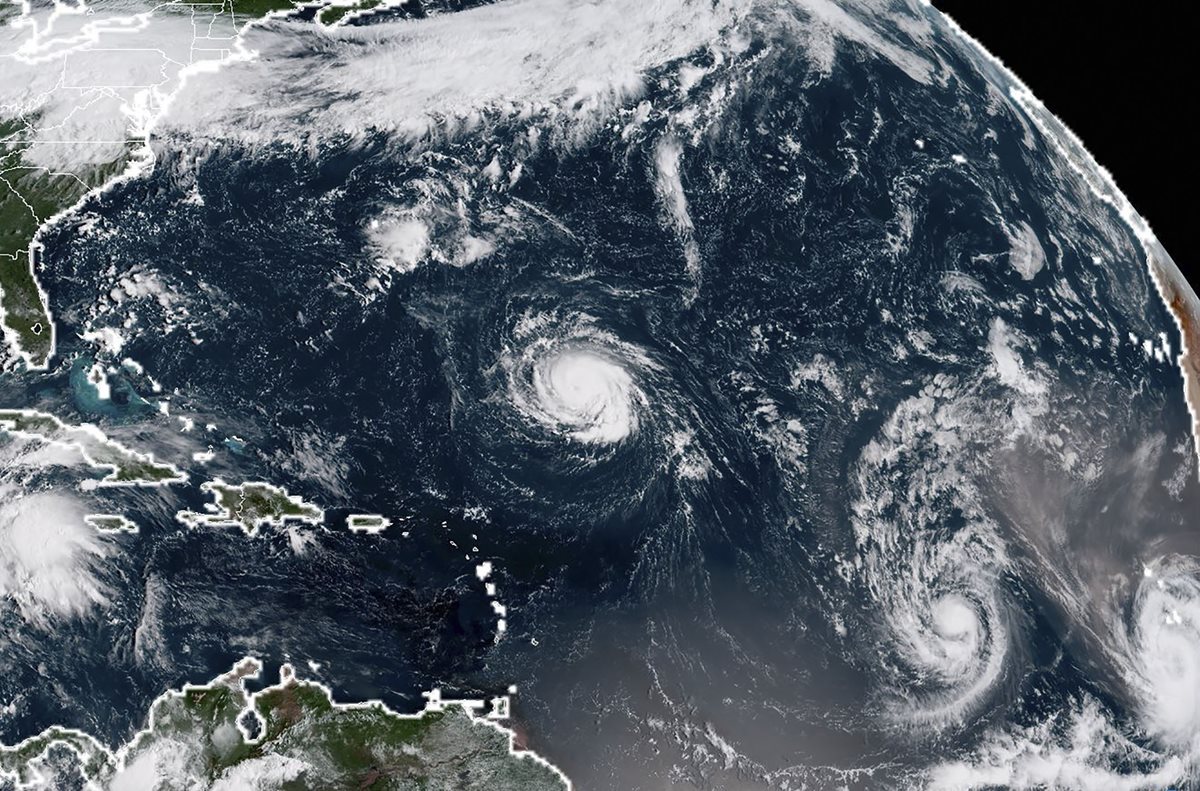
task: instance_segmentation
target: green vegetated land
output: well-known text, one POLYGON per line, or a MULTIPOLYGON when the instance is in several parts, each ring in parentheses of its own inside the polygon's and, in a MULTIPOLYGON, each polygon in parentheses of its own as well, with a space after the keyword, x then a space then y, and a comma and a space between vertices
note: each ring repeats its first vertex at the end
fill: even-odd
POLYGON ((85 517, 85 521, 94 528, 102 532, 136 531, 136 525, 127 518, 121 515, 111 514, 92 514, 85 517))
MULTIPOLYGON (((45 367, 53 350, 52 318, 39 290, 37 276, 38 260, 30 261, 30 247, 37 231, 49 218, 73 205, 89 192, 121 172, 128 163, 127 153, 110 162, 83 167, 68 173, 33 165, 23 156, 34 137, 37 117, 0 117, 0 304, 4 311, 4 324, 17 347, 34 367, 45 367)), ((171 8, 184 9, 198 7, 230 9, 237 23, 252 21, 274 11, 295 9, 304 4, 290 0, 222 0, 218 3, 181 3, 171 8)), ((332 24, 354 10, 371 8, 380 4, 380 0, 360 0, 351 7, 331 7, 324 10, 332 16, 322 21, 332 24)), ((7 25, 20 14, 20 6, 7 0, 0 0, 0 25, 7 25)))
POLYGON ((266 483, 252 482, 233 485, 218 480, 205 484, 202 488, 212 494, 221 513, 198 515, 200 522, 238 522, 251 534, 260 526, 266 524, 281 525, 290 520, 318 522, 323 518, 323 510, 295 496, 288 495, 285 490, 266 483))
MULTIPOLYGON (((235 23, 241 24, 260 18, 273 11, 294 10, 305 4, 302 0, 295 2, 291 0, 177 0, 176 3, 159 7, 166 13, 183 12, 198 14, 210 14, 214 17, 232 13, 235 23)), ((325 0, 315 0, 315 2, 322 2, 325 0)))
POLYGON ((13 747, 0 746, 0 787, 4 780, 15 780, 21 788, 38 788, 35 779, 43 775, 42 766, 45 756, 53 749, 65 747, 74 752, 74 762, 79 772, 89 777, 101 777, 111 766, 111 760, 104 747, 92 737, 61 727, 53 726, 35 737, 28 739, 13 747))
POLYGON ((47 442, 54 442, 75 446, 83 453, 86 461, 93 467, 108 472, 101 482, 110 485, 144 485, 183 482, 184 476, 173 465, 154 461, 152 457, 137 453, 108 439, 95 427, 66 425, 52 415, 34 410, 0 410, 0 432, 6 431, 47 442))
POLYGON ((30 260, 30 246, 39 227, 52 216, 71 206, 91 190, 103 184, 123 170, 128 160, 124 155, 108 163, 86 167, 75 173, 60 172, 28 164, 23 154, 30 146, 31 129, 37 119, 25 118, 0 119, 0 303, 5 311, 4 324, 15 336, 20 349, 28 354, 33 365, 44 366, 52 350, 51 318, 39 292, 34 265, 30 260))
POLYGON ((181 481, 181 473, 170 465, 130 457, 128 454, 108 447, 107 452, 94 458, 98 463, 112 465, 115 469, 104 481, 115 484, 155 484, 181 481))
POLYGON ((398 716, 379 705, 337 706, 319 685, 293 680, 262 692, 251 700, 256 721, 252 740, 237 726, 251 702, 236 672, 211 684, 164 696, 153 705, 150 728, 137 736, 120 760, 105 752, 89 737, 55 728, 14 748, 0 749, 0 771, 24 783, 37 771, 47 774, 47 752, 56 744, 74 748, 66 759, 74 765, 63 767, 61 758, 50 770, 76 772, 101 789, 124 787, 121 783, 137 778, 148 791, 245 787, 291 791, 306 789, 372 789, 376 791, 516 791, 563 791, 567 785, 557 772, 528 755, 511 752, 508 734, 474 717, 458 703, 414 717, 398 716))
POLYGON ((350 5, 328 6, 321 11, 317 18, 324 25, 331 26, 336 24, 351 13, 373 9, 383 5, 382 0, 359 0, 350 5))
POLYGON ((28 410, 0 410, 0 430, 4 430, 43 437, 49 442, 59 438, 59 434, 63 431, 64 426, 50 414, 28 410))
POLYGON ((329 0, 219 0, 214 3, 201 0, 186 0, 178 8, 202 7, 211 8, 219 4, 223 10, 231 10, 236 22, 242 23, 258 19, 271 12, 294 10, 307 6, 318 9, 316 19, 324 25, 333 25, 351 12, 376 8, 383 6, 383 0, 355 0, 347 5, 331 5, 329 0))
POLYGON ((235 18, 251 19, 261 17, 271 12, 296 8, 299 4, 286 0, 230 0, 235 18))

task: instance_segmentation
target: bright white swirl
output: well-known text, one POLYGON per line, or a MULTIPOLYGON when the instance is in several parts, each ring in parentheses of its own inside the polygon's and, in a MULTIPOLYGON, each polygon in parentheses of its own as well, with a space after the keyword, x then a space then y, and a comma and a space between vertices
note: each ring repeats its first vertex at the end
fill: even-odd
POLYGON ((1021 724, 1011 722, 986 734, 972 754, 948 760, 929 769, 926 787, 930 791, 963 791, 967 789, 1111 789, 1115 791, 1196 787, 1200 777, 1200 566, 1193 560, 1169 556, 1145 567, 1131 603, 1123 585, 1109 614, 1112 639, 1105 642, 1127 682, 1143 728, 1131 729, 1113 719, 1111 711, 1087 692, 1050 720, 1021 724), (1148 733, 1160 743, 1153 749, 1142 743, 1142 733, 1148 733))
POLYGON ((1193 560, 1169 556, 1147 566, 1135 596, 1128 628, 1122 631, 1123 666, 1127 679, 1138 698, 1143 726, 1166 746, 1191 752, 1200 750, 1200 566, 1193 560))
MULTIPOLYGON (((879 603, 883 605, 897 666, 893 680, 898 686, 888 691, 894 702, 894 713, 898 722, 940 728, 959 724, 986 699, 1003 674, 1009 636, 997 594, 999 584, 994 572, 1000 552, 985 532, 966 529, 950 537, 917 540, 905 558, 894 554, 885 564, 898 579, 887 589, 879 591, 879 603)), ((879 569, 878 559, 870 565, 879 569)))
POLYGON ((524 345, 518 354, 506 356, 509 392, 513 404, 524 417, 554 432, 588 444, 615 444, 637 434, 641 414, 649 408, 649 402, 636 377, 658 368, 637 347, 596 328, 591 316, 577 315, 560 322, 554 314, 532 314, 525 316, 516 329, 515 338, 524 345))
POLYGON ((860 549, 852 573, 864 580, 870 599, 866 612, 883 637, 882 656, 873 659, 890 717, 899 725, 938 729, 959 725, 982 706, 1003 676, 1010 647, 1009 617, 1000 576, 1008 563, 995 525, 987 516, 969 470, 972 408, 964 401, 950 399, 949 387, 931 387, 900 405, 882 430, 882 435, 866 446, 855 469, 855 499, 852 520, 860 549))
POLYGON ((617 364, 588 350, 572 351, 568 350, 536 364, 533 373, 533 385, 537 398, 537 408, 544 423, 566 427, 578 441, 609 443, 623 440, 637 429, 638 418, 634 405, 636 390, 628 373, 617 364))

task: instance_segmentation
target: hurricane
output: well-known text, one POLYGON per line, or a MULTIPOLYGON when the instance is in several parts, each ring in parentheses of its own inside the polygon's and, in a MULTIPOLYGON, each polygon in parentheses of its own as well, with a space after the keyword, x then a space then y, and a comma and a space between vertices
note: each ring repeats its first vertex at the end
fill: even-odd
POLYGON ((941 376, 897 408, 878 437, 866 446, 858 467, 859 498, 855 502, 854 526, 860 551, 853 575, 864 583, 874 605, 870 614, 888 660, 880 666, 879 689, 889 726, 936 731, 965 724, 990 701, 1013 659, 1014 623, 1005 583, 1008 560, 998 526, 983 507, 975 479, 976 470, 972 458, 982 434, 974 400, 961 394, 962 384, 941 376))
POLYGON ((244 781, 238 762, 339 746, 288 783, 324 788, 404 785, 424 767, 465 788, 474 770, 554 768, 539 786, 480 781, 486 791, 572 786, 579 791, 1193 787, 1200 778, 1200 464, 1188 398, 1195 296, 1108 175, 1024 85, 929 4, 907 0, 504 0, 328 1, 210 5, 25 5, 0 13, 0 135, 7 160, 0 215, 22 221, 0 236, 0 337, 0 763, 24 772, 24 740, 75 728, 114 748, 170 722, 187 722, 199 756, 224 735, 237 745, 195 787, 244 781), (242 750, 237 719, 150 716, 160 695, 193 712, 208 699, 172 690, 221 678, 245 657, 262 664, 263 739, 242 750), (436 691, 483 703, 481 730, 436 730, 385 712, 417 713, 436 691), (266 693, 284 666, 329 696, 266 693), (331 736, 342 711, 364 718, 331 736), (462 773, 440 747, 467 755, 462 773))
POLYGON ((1121 664, 1137 704, 1144 727, 1164 744, 1192 755, 1200 754, 1200 566, 1191 558, 1167 556, 1146 564, 1128 610, 1127 620, 1118 626, 1116 646, 1121 650, 1121 664))
POLYGON ((883 594, 897 665, 890 715, 896 725, 938 728, 962 725, 986 703, 1006 668, 1011 637, 998 569, 1002 569, 1002 553, 986 533, 963 531, 953 536, 916 542, 903 563, 915 572, 896 589, 883 594))
POLYGON ((657 366, 638 348, 597 327, 595 318, 583 313, 560 319, 554 315, 538 314, 523 317, 514 333, 514 342, 525 345, 504 357, 512 405, 533 425, 581 443, 605 445, 623 441, 638 433, 639 423, 653 407, 637 380, 656 373, 657 366))

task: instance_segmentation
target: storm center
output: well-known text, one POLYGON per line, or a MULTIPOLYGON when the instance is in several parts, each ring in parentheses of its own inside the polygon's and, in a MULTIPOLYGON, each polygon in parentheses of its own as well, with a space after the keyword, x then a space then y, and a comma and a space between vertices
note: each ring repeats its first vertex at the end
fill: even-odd
POLYGON ((600 355, 584 350, 571 350, 557 353, 534 368, 533 384, 538 404, 545 414, 577 440, 592 443, 613 443, 624 439, 636 430, 635 388, 629 373, 618 364, 600 355))

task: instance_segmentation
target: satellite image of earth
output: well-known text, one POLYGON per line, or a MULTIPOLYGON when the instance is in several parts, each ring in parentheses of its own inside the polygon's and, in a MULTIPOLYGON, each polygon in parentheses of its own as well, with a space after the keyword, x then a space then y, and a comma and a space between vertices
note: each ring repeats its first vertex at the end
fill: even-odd
POLYGON ((671 789, 1186 789, 1200 786, 1200 302, 1146 223, 1071 131, 950 18, 916 0, 226 0, 3 0, 0 24, 0 789, 366 789, 648 791, 671 789))

